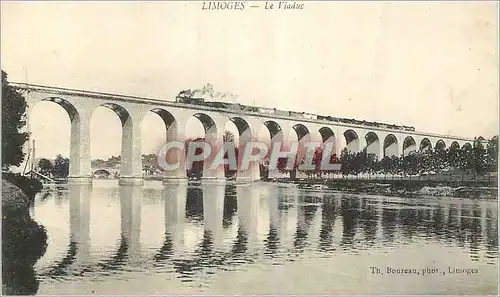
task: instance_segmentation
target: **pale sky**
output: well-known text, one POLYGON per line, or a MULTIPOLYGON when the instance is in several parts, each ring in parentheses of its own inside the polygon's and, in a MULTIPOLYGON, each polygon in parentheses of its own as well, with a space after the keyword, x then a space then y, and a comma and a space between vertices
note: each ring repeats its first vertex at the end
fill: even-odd
MULTIPOLYGON (((206 82, 211 82, 217 91, 238 94, 238 103, 414 126, 420 131, 469 137, 481 135, 488 138, 498 133, 498 8, 496 2, 404 2, 394 3, 366 2, 305 2, 304 9, 299 11, 267 11, 262 8, 247 8, 242 11, 202 11, 202 2, 152 2, 146 3, 124 2, 9 2, 1 1, 1 66, 13 81, 172 100, 181 89, 201 88, 206 82)), ((58 153, 69 154, 69 118, 62 109, 53 103, 42 102, 36 105, 30 124, 37 143, 37 156, 53 157, 58 153)), ((103 158, 119 154, 121 133, 119 119, 110 111, 101 106, 91 117, 91 158, 103 158)), ((148 153, 156 150, 164 137, 159 117, 152 114, 145 118, 143 133, 143 152, 148 153)), ((193 134, 201 133, 201 124, 194 118, 187 129, 193 134)))

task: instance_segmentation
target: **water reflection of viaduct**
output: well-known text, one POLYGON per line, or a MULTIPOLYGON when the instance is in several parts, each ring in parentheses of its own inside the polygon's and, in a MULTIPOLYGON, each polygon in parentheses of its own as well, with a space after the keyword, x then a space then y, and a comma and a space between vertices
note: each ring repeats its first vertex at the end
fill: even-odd
MULTIPOLYGON (((238 129, 240 146, 248 141, 255 140, 266 141, 269 145, 276 142, 301 141, 332 142, 337 156, 344 148, 356 152, 366 149, 368 153, 372 153, 381 158, 385 156, 406 155, 413 151, 422 151, 433 147, 440 148, 453 147, 457 148, 471 143, 471 139, 412 131, 401 126, 389 125, 378 125, 361 122, 354 124, 331 120, 315 115, 305 116, 299 113, 252 107, 246 107, 236 104, 231 107, 224 108, 126 96, 33 85, 23 84, 13 84, 16 88, 24 93, 29 107, 27 112, 28 120, 36 103, 43 101, 49 101, 58 104, 68 113, 71 124, 70 169, 70 181, 91 182, 90 138, 89 134, 91 115, 96 108, 103 106, 113 110, 121 120, 122 130, 120 180, 121 184, 142 184, 141 131, 142 120, 147 113, 152 112, 160 116, 165 125, 166 141, 185 139, 185 129, 188 119, 194 117, 202 123, 205 131, 205 139, 215 147, 221 147, 226 122, 232 121, 238 129), (269 135, 268 139, 258 139, 261 130, 269 135)), ((248 170, 237 172, 237 180, 256 180, 260 178, 258 164, 254 163, 248 170)), ((203 178, 224 179, 223 167, 216 170, 209 170, 209 163, 203 169, 203 178)), ((186 170, 181 166, 178 170, 165 172, 165 179, 176 178, 186 178, 186 170)))
POLYGON ((470 204, 455 202, 420 205, 410 203, 406 200, 376 200, 365 198, 341 196, 331 196, 289 188, 285 189, 263 185, 246 186, 208 185, 198 188, 189 188, 183 183, 164 188, 165 210, 165 227, 164 240, 153 255, 147 255, 141 249, 140 235, 141 225, 141 200, 131 198, 142 194, 143 187, 120 185, 121 223, 121 239, 115 253, 107 259, 98 261, 92 260, 89 251, 89 241, 90 185, 70 185, 70 241, 67 254, 62 260, 43 270, 40 274, 52 277, 101 273, 107 274, 135 267, 149 267, 154 270, 171 264, 181 279, 190 279, 197 270, 223 268, 259 261, 289 262, 309 251, 325 253, 357 253, 366 249, 387 249, 413 240, 433 241, 467 248, 473 262, 481 257, 496 258, 498 254, 497 212, 492 208, 480 203, 470 204), (185 235, 187 223, 197 221, 203 224, 203 236, 196 246, 188 246, 185 235), (238 228, 235 236, 227 231, 232 228, 238 228))

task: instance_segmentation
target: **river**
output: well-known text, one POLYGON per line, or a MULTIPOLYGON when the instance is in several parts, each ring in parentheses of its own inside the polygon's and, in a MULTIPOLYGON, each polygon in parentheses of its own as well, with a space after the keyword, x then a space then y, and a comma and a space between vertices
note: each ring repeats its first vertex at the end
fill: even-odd
POLYGON ((47 251, 34 267, 40 283, 37 293, 45 295, 58 294, 282 294, 496 294, 498 274, 498 210, 497 201, 437 197, 405 198, 346 194, 317 190, 302 190, 292 185, 260 182, 248 185, 206 184, 191 186, 176 184, 165 186, 156 181, 146 181, 144 186, 119 186, 116 180, 95 180, 92 186, 64 185, 49 189, 39 195, 32 211, 33 218, 45 226, 49 239, 47 251))

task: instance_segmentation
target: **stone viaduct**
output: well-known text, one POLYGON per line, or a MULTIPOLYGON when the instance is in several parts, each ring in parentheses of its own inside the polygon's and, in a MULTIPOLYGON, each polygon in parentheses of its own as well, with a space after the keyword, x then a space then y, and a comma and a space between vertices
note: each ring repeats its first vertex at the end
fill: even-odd
MULTIPOLYGON (((115 112, 120 119, 122 126, 121 163, 120 184, 142 184, 141 121, 148 112, 154 112, 161 117, 165 125, 166 141, 184 140, 185 127, 189 118, 195 117, 203 124, 205 132, 205 140, 215 144, 221 144, 226 123, 231 120, 238 128, 240 145, 251 140, 256 140, 260 128, 269 131, 269 139, 259 140, 268 142, 305 141, 334 142, 334 149, 337 155, 345 148, 354 152, 365 149, 370 153, 376 154, 378 158, 395 155, 405 155, 412 151, 420 151, 435 147, 461 147, 474 140, 467 138, 421 132, 417 132, 414 128, 410 127, 336 118, 311 114, 232 104, 199 101, 195 102, 183 100, 170 101, 86 91, 28 84, 12 83, 13 86, 25 96, 28 106, 27 116, 28 124, 31 112, 36 103, 42 101, 51 101, 61 106, 67 112, 71 122, 70 173, 69 178, 72 183, 90 183, 92 178, 90 151, 90 119, 93 111, 100 106, 108 107, 115 112), (289 139, 292 129, 297 135, 296 139, 289 139)), ((259 179, 258 163, 245 171, 237 172, 237 179, 251 181, 259 179)), ((210 171, 207 164, 204 168, 203 179, 224 179, 224 172, 219 169, 210 171)), ((164 179, 186 179, 186 170, 181 166, 177 171, 165 171, 164 179)))

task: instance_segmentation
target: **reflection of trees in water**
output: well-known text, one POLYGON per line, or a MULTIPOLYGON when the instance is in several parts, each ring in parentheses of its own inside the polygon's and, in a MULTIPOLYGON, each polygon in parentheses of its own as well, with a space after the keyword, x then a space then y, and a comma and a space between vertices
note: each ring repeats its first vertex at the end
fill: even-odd
POLYGON ((333 237, 333 232, 334 224, 336 217, 336 200, 332 199, 331 203, 324 203, 322 206, 322 222, 319 237, 320 235, 319 242, 319 246, 321 251, 329 251, 332 249, 333 241, 334 235, 333 237))
POLYGON ((405 238, 410 240, 411 241, 413 237, 414 237, 418 227, 417 214, 417 212, 415 208, 403 208, 399 210, 399 228, 402 232, 402 234, 405 238))
POLYGON ((341 203, 341 212, 343 224, 343 231, 341 243, 341 246, 345 249, 353 245, 354 239, 356 233, 357 223, 360 213, 359 205, 360 207, 359 199, 355 198, 356 199, 350 199, 342 196, 341 203))
POLYGON ((486 255, 489 258, 494 258, 498 257, 498 223, 497 218, 493 217, 493 210, 489 208, 486 211, 486 219, 487 217, 486 226, 486 246, 487 250, 486 255))
POLYGON ((282 217, 279 207, 280 201, 279 197, 276 196, 272 194, 268 197, 269 215, 269 231, 265 240, 265 249, 264 254, 269 255, 267 256, 275 257, 280 247, 280 232, 279 230, 280 226, 280 222, 282 217))
POLYGON ((498 225, 496 220, 487 218, 493 214, 492 208, 486 208, 486 217, 482 212, 480 205, 458 204, 451 204, 445 207, 441 205, 435 205, 432 209, 424 208, 403 208, 396 212, 383 207, 382 213, 382 225, 384 236, 386 239, 394 240, 393 232, 395 224, 399 223, 399 229, 402 230, 401 235, 407 240, 417 236, 430 240, 434 240, 438 242, 445 241, 449 244, 464 248, 468 247, 470 256, 473 261, 478 261, 480 257, 479 252, 482 245, 496 256, 498 253, 498 225))
POLYGON ((224 206, 223 213, 223 228, 229 228, 233 222, 233 218, 237 211, 237 206, 236 187, 233 185, 226 185, 225 190, 224 206))
MULTIPOLYGON (((402 240, 410 241, 416 238, 440 242, 445 241, 457 245, 470 247, 469 252, 473 261, 479 261, 479 252, 484 244, 487 249, 486 257, 492 258, 498 256, 498 227, 493 209, 487 208, 482 211, 478 205, 455 204, 447 205, 440 204, 424 205, 372 200, 368 198, 351 198, 343 197, 339 200, 335 199, 324 200, 322 205, 295 205, 297 212, 297 222, 292 242, 283 242, 280 232, 280 224, 287 221, 278 219, 293 214, 288 212, 289 204, 280 199, 274 205, 274 222, 270 224, 269 232, 266 236, 263 250, 258 252, 285 261, 293 261, 295 257, 286 253, 280 253, 280 245, 286 250, 288 245, 293 245, 295 252, 301 253, 305 251, 308 242, 312 241, 325 253, 332 251, 334 243, 334 226, 337 215, 341 215, 343 224, 341 245, 345 250, 353 247, 355 237, 360 239, 356 244, 375 249, 377 238, 377 229, 380 221, 383 243, 398 243, 402 240), (321 224, 318 238, 308 238, 318 207, 321 207, 321 224), (358 230, 363 237, 356 237, 358 230)), ((165 267, 167 260, 173 264, 175 270, 183 281, 191 281, 195 273, 202 270, 210 275, 214 269, 254 262, 259 255, 251 255, 249 251, 253 251, 247 231, 240 226, 228 252, 215 248, 214 243, 217 239, 211 231, 205 230, 202 240, 198 244, 193 253, 173 257, 173 237, 166 231, 164 243, 154 256, 153 267, 165 267)), ((188 188, 185 211, 188 218, 199 220, 203 220, 203 191, 198 188, 188 188)), ((108 271, 118 270, 127 262, 129 250, 127 242, 122 238, 118 251, 112 258, 91 267, 87 271, 103 270, 108 271)), ((234 217, 238 210, 237 199, 234 186, 225 186, 223 225, 226 229, 231 226, 234 217)), ((74 257, 76 246, 70 243, 67 256, 53 268, 52 274, 64 274, 74 257)))
POLYGON ((420 227, 419 228, 419 233, 424 234, 425 239, 432 239, 434 236, 434 232, 432 218, 433 218, 432 213, 432 209, 429 207, 426 207, 422 208, 418 208, 417 211, 417 219, 419 223, 420 227))
POLYGON ((392 242, 395 237, 395 232, 398 225, 399 209, 394 207, 387 201, 383 201, 382 206, 381 217, 382 215, 381 222, 382 230, 384 241, 388 242, 392 242))
POLYGON ((470 256, 473 261, 479 261, 479 245, 482 240, 481 215, 481 210, 478 205, 474 205, 472 211, 472 215, 470 229, 470 256))
POLYGON ((293 244, 296 251, 302 252, 306 246, 306 241, 308 236, 308 232, 317 209, 318 205, 298 205, 297 208, 297 214, 299 219, 297 221, 296 231, 293 244))
POLYGON ((447 238, 447 242, 451 244, 453 243, 457 236, 457 231, 459 231, 459 212, 458 208, 456 204, 450 204, 449 206, 448 215, 448 219, 446 227, 447 238))
POLYGON ((190 187, 187 189, 186 208, 186 218, 197 221, 203 221, 203 192, 201 188, 196 188, 190 187))
POLYGON ((14 272, 8 273, 3 273, 2 278, 3 278, 2 283, 3 283, 2 294, 9 295, 34 295, 37 293, 39 286, 39 282, 34 271, 33 267, 20 266, 14 272))
POLYGON ((458 228, 457 232, 458 246, 463 247, 465 247, 465 244, 467 240, 467 231, 470 230, 471 221, 469 210, 464 207, 468 207, 465 205, 461 205, 461 208, 459 212, 459 221, 458 228))
POLYGON ((47 244, 47 235, 44 227, 38 224, 25 213, 13 212, 11 208, 3 207, 2 232, 2 293, 8 295, 34 295, 38 291, 39 283, 33 267, 38 260, 42 257, 46 250, 47 244))
POLYGON ((369 198, 363 198, 362 203, 362 209, 360 218, 364 234, 365 242, 366 240, 367 245, 372 246, 375 242, 377 230, 377 225, 378 219, 376 211, 376 208, 373 203, 370 203, 369 198))
POLYGON ((436 240, 440 240, 445 239, 446 232, 445 227, 445 219, 444 210, 442 206, 441 205, 437 205, 434 209, 433 213, 432 222, 432 228, 434 236, 436 240))
POLYGON ((54 193, 52 193, 48 191, 43 193, 40 196, 40 201, 42 201, 42 202, 47 200, 54 195, 52 194, 54 193))
POLYGON ((67 189, 56 189, 53 193, 54 200, 56 205, 59 206, 63 204, 66 200, 67 199, 68 191, 67 189))

